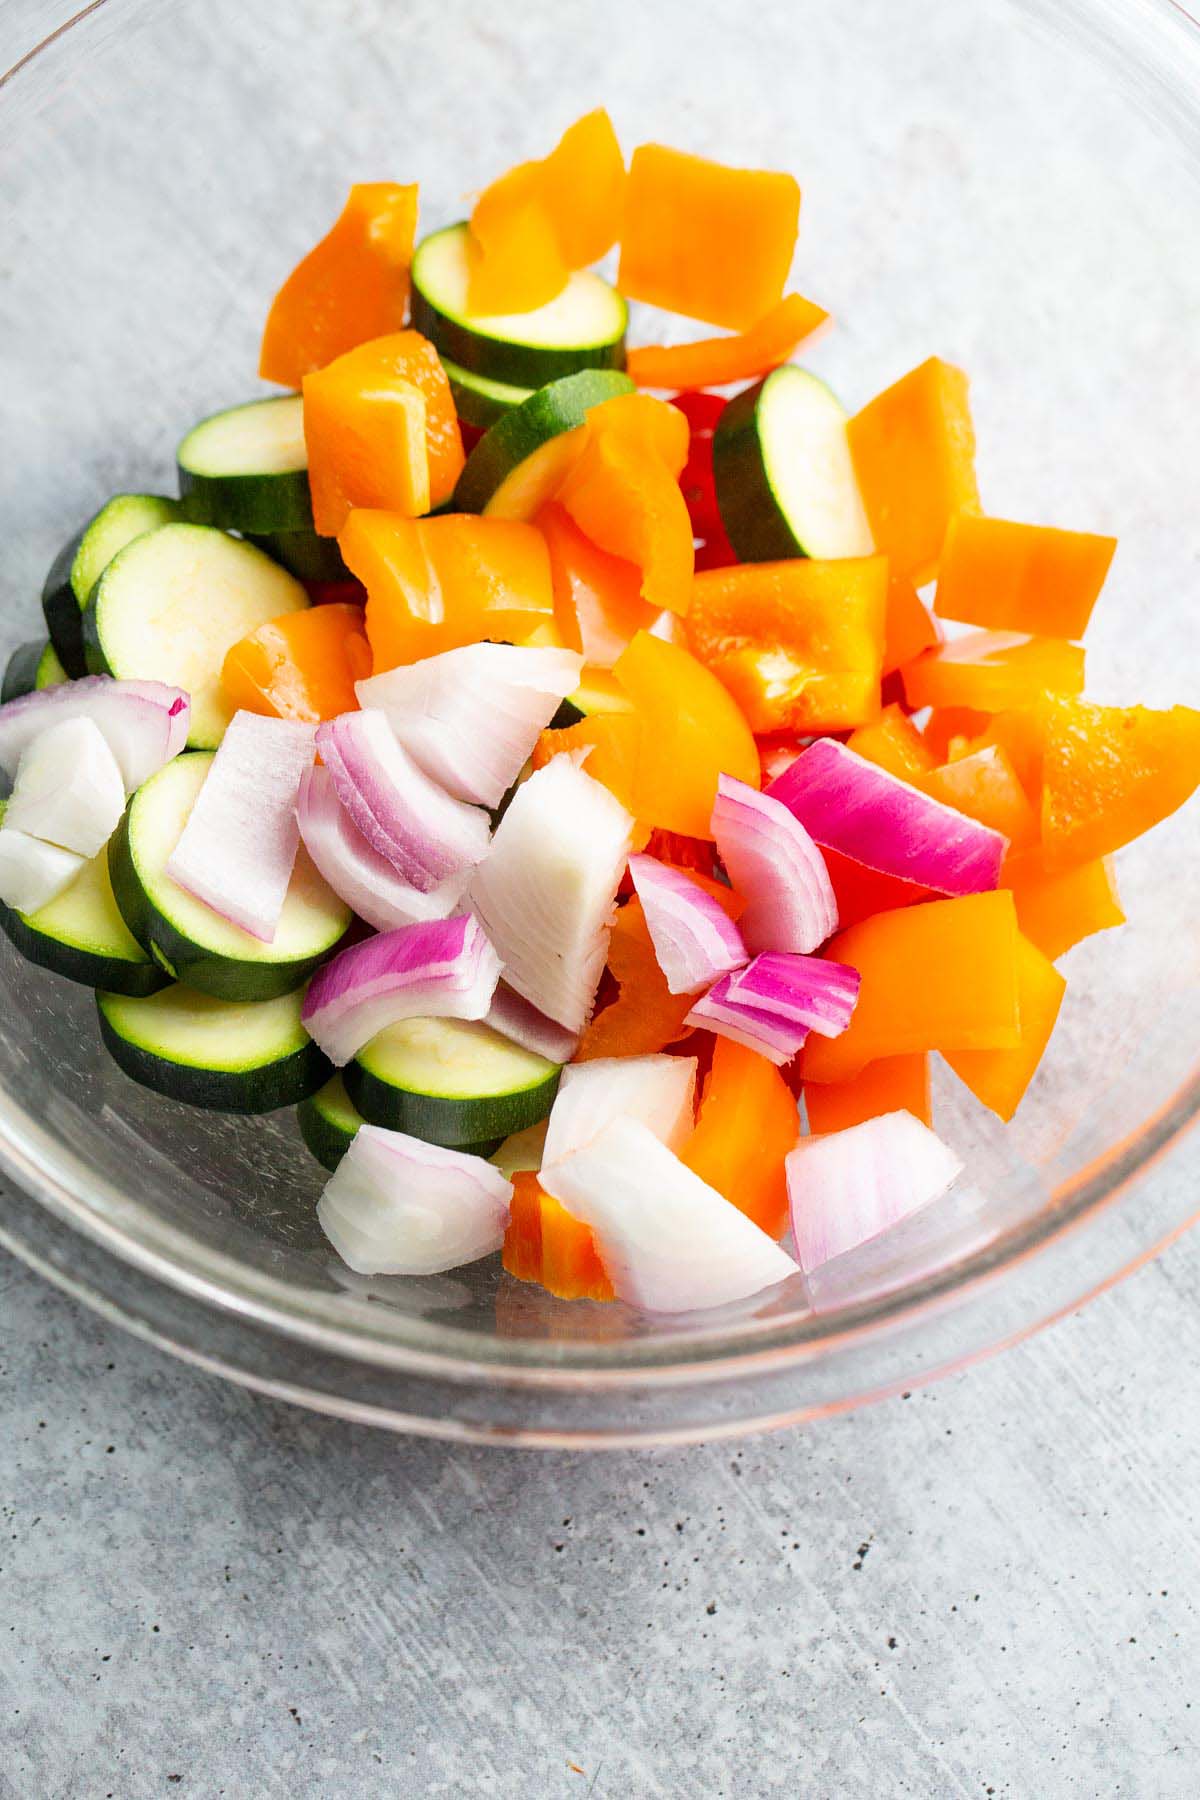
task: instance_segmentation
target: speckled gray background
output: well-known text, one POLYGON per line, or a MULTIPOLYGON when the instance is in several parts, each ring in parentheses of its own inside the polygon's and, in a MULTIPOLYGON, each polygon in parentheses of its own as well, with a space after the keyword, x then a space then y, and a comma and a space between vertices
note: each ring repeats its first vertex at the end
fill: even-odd
MULTIPOLYGON (((0 1795, 10 1800, 133 1800, 176 1793, 236 1800, 401 1800, 482 1795, 514 1800, 888 1799, 892 1796, 1190 1800, 1200 1789, 1197 1665, 1200 1239, 1193 1237, 1081 1315, 1004 1357, 931 1389, 789 1435, 708 1448, 587 1458, 442 1446, 348 1427, 248 1396, 125 1338, 9 1261, 0 1262, 0 1795)), ((38 0, 0 0, 0 67, 69 9, 38 0)), ((1171 1178, 1195 1186, 1197 1155, 1171 1178)))

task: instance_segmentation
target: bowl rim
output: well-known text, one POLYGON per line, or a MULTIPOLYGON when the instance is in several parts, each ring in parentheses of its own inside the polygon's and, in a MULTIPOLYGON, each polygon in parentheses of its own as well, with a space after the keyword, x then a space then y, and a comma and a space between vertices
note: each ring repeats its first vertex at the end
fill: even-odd
MULTIPOLYGON (((358 1363, 453 1381, 555 1389, 671 1387, 796 1367, 844 1347, 877 1338, 970 1299, 1048 1251, 1110 1208, 1186 1135, 1200 1113, 1199 1064, 1167 1101, 1133 1131, 1052 1188, 1039 1211, 953 1263, 889 1293, 826 1312, 740 1321, 726 1330, 701 1325, 653 1339, 630 1337, 619 1343, 489 1337, 332 1291, 304 1291, 196 1240, 91 1171, 0 1089, 0 1170, 51 1214, 143 1276, 229 1315, 358 1363)), ((1200 144, 1200 104, 1181 104, 1181 57, 1198 77, 1189 91, 1200 94, 1200 20, 1181 0, 1058 0, 1054 29, 1078 28, 1107 60, 1136 33, 1142 68, 1163 100, 1159 122, 1200 144)), ((113 0, 90 0, 0 73, 0 93, 34 67, 55 44, 113 5, 113 0)), ((1160 1231, 1153 1244, 1117 1259, 1100 1281, 1087 1281, 1075 1297, 1002 1341, 1021 1335, 1139 1266, 1193 1221, 1194 1214, 1160 1231)), ((1048 23, 1042 0, 1009 0, 1016 10, 1048 23)))

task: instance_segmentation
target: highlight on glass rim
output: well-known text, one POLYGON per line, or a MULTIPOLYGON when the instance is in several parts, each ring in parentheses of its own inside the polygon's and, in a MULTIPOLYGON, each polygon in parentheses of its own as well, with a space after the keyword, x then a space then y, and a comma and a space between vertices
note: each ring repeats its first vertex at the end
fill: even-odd
POLYGON ((118 493, 66 541, 44 580, 45 635, 13 652, 0 695, 0 920, 15 949, 50 975, 96 990, 97 1032, 124 1076, 178 1102, 249 1117, 288 1109, 328 1178, 315 1211, 331 1251, 360 1276, 429 1276, 489 1257, 557 1299, 671 1316, 777 1294, 850 1258, 887 1267, 906 1222, 954 1205, 971 1178, 974 1144, 938 1133, 929 1078, 934 1055, 1001 1121, 1011 1120, 1054 1042, 1068 949, 1125 923, 1113 856, 1188 800, 1200 780, 1200 712, 1086 698, 1084 639, 1117 546, 1107 519, 1032 522, 987 511, 987 442, 976 449, 967 372, 929 350, 853 413, 802 361, 814 335, 839 329, 820 300, 792 288, 802 194, 791 172, 737 167, 653 142, 626 151, 600 108, 575 121, 543 157, 498 173, 464 219, 422 232, 417 184, 366 179, 264 306, 259 378, 199 423, 182 419, 173 494, 118 493))

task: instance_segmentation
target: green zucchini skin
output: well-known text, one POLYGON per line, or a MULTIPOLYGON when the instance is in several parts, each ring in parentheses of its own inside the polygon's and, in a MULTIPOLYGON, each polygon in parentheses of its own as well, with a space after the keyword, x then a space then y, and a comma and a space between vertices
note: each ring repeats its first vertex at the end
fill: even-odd
POLYGON ((343 559, 336 539, 320 537, 310 529, 272 532, 261 535, 249 534, 250 540, 298 579, 305 582, 346 582, 354 579, 343 559))
POLYGON ((713 441, 713 467, 719 512, 730 542, 742 561, 769 561, 806 556, 775 497, 765 471, 759 427, 759 403, 767 384, 764 380, 734 396, 721 414, 713 441))
POLYGON ((535 390, 528 387, 493 381, 462 368, 446 358, 441 358, 448 378, 457 416, 464 423, 485 431, 515 406, 523 403, 535 390))
MULTIPOLYGON (((335 953, 352 921, 346 908, 344 929, 338 937, 309 956, 276 961, 238 958, 197 941, 161 910, 138 871, 131 841, 137 829, 139 806, 153 784, 147 783, 131 801, 108 846, 109 873, 117 906, 131 935, 168 975, 198 991, 221 1000, 251 1003, 279 998, 303 986, 317 967, 335 953)), ((152 781, 180 779, 170 772, 192 762, 188 756, 168 765, 152 781)))
POLYGON ((547 1117, 559 1084, 559 1071, 537 1088, 515 1096, 482 1097, 477 1099, 449 1099, 411 1092, 384 1081, 355 1062, 344 1070, 346 1089, 356 1108, 368 1122, 442 1146, 488 1156, 504 1138, 547 1117))
POLYGON ((455 511, 485 513, 496 501, 497 494, 525 463, 555 439, 583 424, 591 408, 619 395, 635 391, 633 381, 619 370, 586 370, 547 384, 532 394, 528 400, 506 412, 481 438, 466 460, 453 497, 455 511))
POLYGON ((38 929, 25 916, 0 905, 0 927, 24 959, 78 985, 131 997, 146 997, 171 984, 170 977, 153 961, 132 962, 102 955, 57 939, 38 929))
MULTIPOLYGON (((293 421, 300 404, 299 396, 270 396, 219 411, 198 422, 184 437, 177 452, 177 469, 183 517, 189 522, 253 535, 279 532, 312 531, 313 523, 307 466, 270 469, 235 466, 238 458, 225 450, 223 460, 232 465, 222 469, 204 469, 203 443, 209 432, 243 417, 266 419, 286 417, 293 421)), ((249 462, 255 461, 252 451, 246 454, 249 462)))
POLYGON ((436 294, 435 264, 450 237, 467 233, 465 222, 431 235, 418 246, 412 263, 411 325, 434 343, 440 355, 459 369, 501 384, 535 389, 561 377, 586 369, 623 369, 625 364, 625 335, 628 312, 623 299, 612 290, 612 329, 597 342, 543 343, 520 341, 479 330, 436 294))
POLYGON ((583 721, 586 714, 569 699, 564 699, 560 703, 550 722, 549 730, 567 729, 583 721))
MULTIPOLYGON (((320 1091, 301 1103, 297 1110, 298 1124, 305 1143, 315 1159, 331 1172, 337 1168, 364 1120, 350 1101, 341 1075, 336 1075, 320 1091)), ((480 1143, 457 1146, 464 1153, 489 1158, 503 1140, 487 1140, 480 1143)))
POLYGON ((27 641, 12 652, 6 667, 0 689, 0 704, 52 686, 64 684, 68 679, 53 645, 43 638, 27 641))
POLYGON ((89 672, 82 617, 92 593, 108 562, 135 538, 180 518, 178 503, 165 497, 145 494, 118 494, 108 501, 60 550, 49 570, 42 592, 42 609, 51 642, 69 679, 76 679, 89 672))
POLYGON ((114 1014, 122 997, 100 991, 96 996, 101 1039, 115 1062, 130 1079, 169 1098, 199 1108, 246 1116, 259 1115, 302 1103, 325 1083, 329 1075, 329 1064, 312 1040, 256 1067, 235 1070, 201 1067, 176 1062, 135 1042, 121 1028, 114 1014))
POLYGON ((413 1021, 369 1044, 343 1072, 346 1094, 365 1120, 435 1144, 482 1153, 477 1147, 496 1142, 542 1120, 548 1114, 559 1085, 561 1067, 521 1051, 489 1028, 452 1021, 413 1021), (433 1030, 433 1046, 410 1045, 397 1052, 394 1035, 433 1030), (445 1044, 448 1037, 451 1057, 459 1056, 461 1073, 448 1075, 445 1044), (501 1064, 488 1070, 488 1060, 499 1055, 501 1064), (486 1073, 470 1069, 475 1057, 486 1073), (394 1059, 398 1053, 404 1072, 397 1072, 394 1059))

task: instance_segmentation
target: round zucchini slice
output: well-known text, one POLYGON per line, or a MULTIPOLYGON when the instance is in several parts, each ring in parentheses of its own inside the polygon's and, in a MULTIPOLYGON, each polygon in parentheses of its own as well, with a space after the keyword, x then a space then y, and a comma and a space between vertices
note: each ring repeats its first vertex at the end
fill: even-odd
POLYGON ((580 428, 592 407, 635 388, 630 378, 618 370, 587 370, 547 384, 507 413, 490 428, 468 456, 453 496, 454 510, 513 520, 528 520, 554 495, 581 448, 580 428))
POLYGON ((513 1043, 484 1022, 420 1018, 405 1021, 378 1035, 344 1071, 347 1094, 366 1120, 436 1144, 483 1153, 481 1145, 494 1143, 541 1120, 548 1114, 558 1087, 561 1067, 513 1043))
POLYGON ((801 557, 836 559, 870 555, 874 545, 850 455, 844 410, 828 387, 813 374, 787 364, 732 399, 719 420, 713 443, 714 479, 719 510, 730 541, 742 561, 767 561, 801 557))
POLYGON ((0 704, 22 697, 32 692, 67 683, 68 677, 53 645, 45 639, 36 639, 23 644, 13 651, 6 666, 0 690, 0 704))
POLYGON ((136 539, 114 557, 102 574, 83 618, 89 669, 94 673, 161 681, 184 688, 191 696, 190 748, 216 749, 232 715, 220 683, 224 660, 233 645, 269 620, 309 607, 309 598, 300 583, 257 547, 210 527, 176 522, 136 539))
POLYGON ((110 561, 132 540, 181 517, 178 503, 164 497, 140 494, 120 494, 110 499, 90 521, 65 544, 52 565, 43 587, 42 607, 49 636, 68 676, 74 679, 87 673, 82 617, 94 587, 110 561))
POLYGON ((170 878, 165 870, 213 761, 211 753, 191 753, 167 765, 136 793, 108 847, 109 866, 115 900, 131 934, 168 974, 211 996, 232 1001, 262 1001, 296 990, 335 949, 349 926, 351 913, 317 873, 302 845, 273 943, 264 944, 225 919, 170 878))
POLYGON ((486 431, 506 413, 529 398, 534 389, 488 379, 462 368, 443 357, 442 364, 449 381, 457 416, 464 423, 486 431))
POLYGON ((302 1101, 298 1109, 298 1122, 303 1139, 313 1156, 328 1170, 335 1171, 364 1121, 348 1097, 342 1076, 338 1073, 316 1093, 302 1101))
POLYGON ((223 1001, 177 984, 148 997, 135 998, 102 991, 97 997, 101 1035, 107 1049, 124 1072, 138 1083, 186 1104, 238 1114, 261 1114, 302 1102, 328 1079, 329 1065, 300 1022, 301 998, 297 993, 256 1004, 223 1001))
POLYGON ((591 272, 572 272, 562 292, 544 306, 520 314, 471 316, 467 310, 469 228, 464 222, 432 234, 417 247, 412 264, 412 325, 432 341, 441 356, 462 370, 490 381, 533 388, 586 368, 619 369, 624 367, 627 308, 624 298, 602 278, 591 272))
POLYGON ((302 396, 289 394, 257 400, 214 414, 193 427, 178 446, 177 457, 180 490, 185 517, 193 522, 254 534, 313 530, 302 396))

